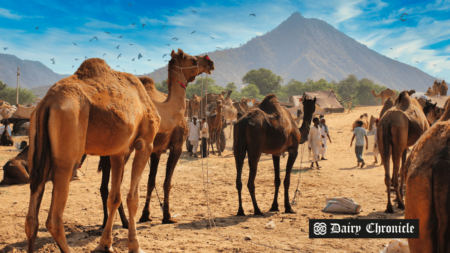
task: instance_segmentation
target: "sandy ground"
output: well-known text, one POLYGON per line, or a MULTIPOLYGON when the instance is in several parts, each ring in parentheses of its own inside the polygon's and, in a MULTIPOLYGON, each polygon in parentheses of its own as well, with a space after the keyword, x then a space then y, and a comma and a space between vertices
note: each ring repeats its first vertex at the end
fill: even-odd
MULTIPOLYGON (((249 165, 245 165, 243 175, 243 204, 247 217, 237 217, 238 205, 238 197, 235 185, 236 172, 234 158, 231 151, 232 139, 227 139, 227 147, 222 157, 212 156, 203 162, 203 171, 209 170, 210 192, 210 206, 218 229, 210 229, 205 194, 203 189, 202 160, 189 157, 188 152, 183 152, 174 174, 171 195, 171 215, 178 220, 177 224, 165 225, 161 224, 162 214, 154 191, 151 206, 152 222, 137 224, 141 247, 147 252, 280 252, 284 250, 299 252, 379 252, 390 239, 308 239, 308 219, 392 219, 403 218, 404 212, 396 208, 394 214, 385 214, 386 196, 383 167, 373 163, 373 136, 369 136, 370 149, 363 152, 367 165, 364 169, 356 168, 356 159, 353 148, 348 147, 352 136, 351 124, 360 114, 379 115, 382 106, 357 108, 349 114, 334 114, 326 116, 333 142, 328 146, 327 161, 320 162, 321 170, 311 170, 304 168, 310 165, 306 147, 303 156, 303 173, 297 173, 301 163, 301 156, 297 157, 291 182, 290 197, 292 201, 299 175, 301 175, 300 188, 303 195, 293 208, 297 214, 284 214, 283 184, 280 188, 279 205, 281 212, 268 212, 272 204, 274 191, 274 176, 271 156, 262 155, 256 180, 256 195, 260 209, 265 213, 265 217, 253 217, 253 208, 250 196, 246 186, 249 165), (360 215, 344 215, 324 213, 325 197, 348 196, 363 206, 360 215), (265 225, 272 220, 277 226, 273 229, 266 229, 265 225), (262 243, 272 247, 262 246, 257 243, 262 243), (244 239, 251 236, 250 241, 244 239)), ((101 238, 102 207, 99 189, 102 175, 96 172, 98 157, 89 156, 81 169, 85 175, 81 180, 72 182, 64 216, 66 236, 73 252, 92 252, 101 238)), ((0 187, 0 252, 25 252, 27 243, 24 227, 29 198, 29 185, 0 187)), ((51 198, 52 183, 48 181, 39 215, 40 227, 36 244, 36 252, 58 252, 59 250, 45 226, 51 198)), ((127 230, 121 228, 121 222, 117 215, 113 233, 113 246, 117 252, 127 252, 127 230)), ((168 155, 163 155, 156 180, 158 193, 162 197, 165 166, 168 155)), ((149 169, 145 169, 140 185, 141 197, 138 214, 139 218, 145 201, 146 185, 149 169)), ((2 165, 18 153, 13 147, 0 147, 0 161, 2 165)), ((122 194, 124 200, 129 187, 130 181, 131 161, 126 166, 122 194)), ((280 178, 284 179, 287 156, 281 159, 282 172, 280 178)), ((227 138, 231 129, 226 128, 227 138)), ((27 138, 18 136, 16 141, 27 138)))

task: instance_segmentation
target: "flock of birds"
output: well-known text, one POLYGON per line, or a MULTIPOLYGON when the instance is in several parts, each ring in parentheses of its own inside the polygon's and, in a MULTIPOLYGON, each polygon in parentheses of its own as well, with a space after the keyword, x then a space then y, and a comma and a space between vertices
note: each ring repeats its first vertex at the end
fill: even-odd
MULTIPOLYGON (((94 36, 91 40, 90 38, 90 42, 95 41, 99 41, 98 37, 94 36)), ((175 42, 179 40, 179 38, 178 37, 174 37, 169 41, 173 41, 175 42)), ((143 56, 140 52, 137 57, 139 61, 143 56)), ((50 60, 54 65, 56 63, 55 58, 50 59, 50 60)), ((118 60, 122 55, 122 53, 120 53, 117 57, 118 60)), ((196 10, 191 10, 192 13, 197 14, 196 10)), ((146 24, 144 23, 143 23, 141 28, 145 28, 146 24)), ((78 46, 78 44, 72 41, 73 45, 78 46)), ((195 30, 191 32, 191 35, 197 32, 195 30)), ((106 34, 111 35, 111 33, 107 31, 105 31, 106 34)), ((121 44, 117 46, 116 49, 120 49, 121 44)), ((256 17, 256 14, 251 14, 248 15, 252 16, 256 17)), ((2 48, 6 51, 9 48, 7 47, 2 48)), ((123 38, 123 35, 121 35, 116 38, 123 38)), ((162 58, 163 58, 169 54, 164 54, 162 58)), ((135 61, 136 58, 132 58, 131 61, 135 61)), ((104 52, 103 57, 107 56, 106 52, 105 54, 104 52)), ((165 25, 164 25, 160 28, 164 28, 167 26, 165 25)), ((215 38, 211 36, 209 37, 214 40, 215 38)), ((75 62, 76 61, 80 60, 77 58, 75 58, 75 62)), ((117 65, 116 68, 120 68, 120 65, 117 65)), ((34 29, 39 30, 39 26, 34 29)), ((220 47, 215 47, 218 49, 223 49, 220 47)), ((135 45, 129 43, 130 47, 131 46, 135 45)), ((88 59, 87 55, 86 57, 85 55, 85 60, 88 59)), ((132 23, 131 25, 136 25, 136 23, 132 23)), ((132 6, 131 2, 128 6, 132 6)), ((170 44, 166 44, 164 45, 170 46, 170 44)), ((151 59, 147 59, 147 61, 151 61, 151 59)), ((76 67, 72 64, 72 68, 76 67)), ((166 63, 169 60, 165 60, 166 63)), ((123 71, 125 72, 125 70, 123 67, 123 71)), ((136 70, 133 71, 136 73, 136 70)))

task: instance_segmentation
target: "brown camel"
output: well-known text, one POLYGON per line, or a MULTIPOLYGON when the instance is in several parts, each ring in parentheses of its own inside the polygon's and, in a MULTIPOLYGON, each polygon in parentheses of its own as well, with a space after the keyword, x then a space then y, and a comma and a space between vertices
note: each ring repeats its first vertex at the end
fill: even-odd
MULTIPOLYGON (((216 143, 216 147, 218 151, 218 156, 221 156, 220 143, 220 134, 222 131, 223 126, 222 121, 222 112, 223 104, 221 100, 218 100, 216 103, 215 113, 214 114, 210 114, 207 118, 207 122, 209 129, 208 128, 209 132, 208 144, 211 144, 210 145, 212 150, 212 154, 215 155, 215 153, 213 145, 214 141, 216 143)), ((209 145, 208 146, 208 154, 209 152, 209 145)))
MULTIPOLYGON (((410 98, 407 91, 402 91, 396 101, 396 104, 383 115, 380 120, 377 127, 377 135, 379 151, 385 170, 385 183, 387 188, 388 198, 386 213, 394 213, 390 198, 390 193, 391 179, 389 174, 390 168, 390 164, 389 160, 392 153, 393 169, 393 184, 396 194, 399 208, 404 208, 403 200, 398 183, 399 168, 403 168, 407 153, 407 148, 413 145, 419 138, 430 126, 434 122, 436 115, 436 104, 430 104, 422 109, 417 100, 410 98), (400 158, 402 162, 400 165, 400 158)), ((400 186, 403 186, 404 177, 401 177, 400 186)))
POLYGON ((244 115, 245 113, 245 112, 242 107, 240 103, 241 102, 233 102, 233 107, 237 109, 237 113, 241 113, 239 114, 244 115))
POLYGON ((362 121, 363 122, 363 126, 362 126, 363 128, 368 130, 369 128, 369 120, 368 115, 369 114, 365 113, 362 115, 357 119, 356 119, 352 125, 352 131, 356 128, 358 124, 357 123, 358 121, 362 121))
POLYGON ((233 119, 234 121, 237 117, 237 109, 233 106, 229 106, 225 104, 222 109, 222 116, 225 120, 225 123, 228 119, 230 123, 230 131, 229 138, 231 138, 231 136, 233 125, 233 119))
MULTIPOLYGON (((73 157, 81 157, 84 153, 103 156, 111 156, 111 192, 108 198, 109 217, 100 242, 96 249, 100 251, 112 251, 112 227, 115 213, 121 202, 120 186, 126 158, 135 150, 135 155, 132 168, 130 191, 127 197, 127 202, 129 213, 129 229, 128 244, 129 252, 142 252, 137 238, 135 218, 139 199, 139 183, 143 169, 152 152, 154 138, 158 132, 164 132, 174 127, 178 121, 160 123, 160 117, 157 110, 139 79, 131 74, 114 71, 101 59, 94 58, 84 61, 74 75, 63 79, 53 85, 34 111, 30 120, 30 136, 29 161, 31 188, 30 205, 26 221, 26 232, 28 239, 28 252, 33 252, 38 226, 38 213, 46 179, 51 169, 53 184, 52 201, 47 222, 47 228, 57 243, 62 252, 70 252, 65 237, 62 215, 68 195, 68 188, 72 169, 79 164, 79 160, 73 157)), ((193 57, 185 54, 181 49, 178 53, 172 52, 172 59, 169 63, 170 78, 168 80, 174 85, 186 86, 189 81, 193 81, 197 75, 203 72, 211 73, 212 63, 208 57, 193 57)), ((185 106, 184 101, 175 108, 167 108, 163 113, 182 119, 184 114, 185 106)), ((173 94, 173 99, 182 100, 178 94, 173 94)))
POLYGON ((435 93, 433 89, 432 90, 430 86, 426 92, 426 95, 429 96, 435 96, 435 93))
POLYGON ((439 83, 436 79, 433 85, 433 89, 437 88, 438 93, 436 93, 436 95, 445 96, 447 96, 448 86, 446 84, 445 80, 443 80, 440 82, 439 83))
MULTIPOLYGON (((383 106, 385 99, 390 98, 395 101, 396 97, 396 92, 388 88, 385 89, 387 90, 382 91, 378 94, 376 94, 374 90, 371 90, 372 93, 375 98, 380 98, 381 98, 382 104, 383 106)), ((376 100, 375 99, 377 105, 377 99, 376 100)))
POLYGON ((368 124, 369 126, 368 130, 371 131, 373 130, 373 125, 374 127, 376 118, 372 115, 371 116, 368 124))
POLYGON ((312 100, 303 99, 304 116, 302 126, 298 129, 290 113, 281 107, 275 94, 268 94, 258 107, 251 109, 236 122, 234 132, 234 146, 233 146, 237 172, 236 186, 238 191, 239 203, 239 209, 237 215, 241 217, 245 215, 242 205, 242 199, 241 195, 242 189, 241 175, 245 157, 247 153, 250 170, 250 175, 247 185, 252 199, 255 215, 263 215, 258 206, 255 195, 255 179, 257 171, 257 166, 262 153, 272 154, 275 173, 275 191, 274 200, 270 211, 279 211, 278 204, 278 192, 281 181, 280 178, 280 155, 287 151, 289 155, 287 163, 284 183, 285 193, 284 203, 285 209, 285 213, 296 213, 292 210, 289 199, 290 174, 298 153, 299 144, 303 144, 307 139, 313 114, 315 110, 315 105, 316 99, 312 100))
POLYGON ((199 97, 195 93, 189 101, 189 121, 191 120, 193 116, 195 116, 200 117, 200 113, 199 108, 200 110, 201 97, 199 97))
POLYGON ((7 130, 7 129, 9 125, 9 120, 7 119, 2 119, 0 123, 4 125, 4 130, 0 137, 0 146, 12 146, 14 145, 14 141, 7 130))
POLYGON ((223 103, 225 100, 223 96, 228 92, 226 91, 222 91, 221 94, 218 94, 208 93, 202 98, 200 107, 201 109, 201 113, 200 111, 201 117, 206 117, 207 113, 207 106, 211 105, 211 104, 216 102, 220 99, 223 103))
MULTIPOLYGON (((182 146, 188 135, 188 128, 185 120, 180 120, 178 124, 175 128, 164 133, 158 133, 155 137, 153 150, 151 156, 150 171, 147 188, 147 196, 145 205, 139 222, 151 221, 149 205, 152 192, 155 187, 155 181, 161 154, 165 153, 169 148, 170 152, 166 167, 166 177, 164 185, 164 199, 163 224, 177 223, 175 219, 171 218, 169 207, 169 201, 170 191, 172 187, 171 182, 175 167, 182 152, 182 146)), ((104 219, 102 227, 105 227, 108 216, 106 202, 108 195, 108 189, 110 166, 109 157, 102 157, 99 163, 98 169, 103 172, 102 177, 102 184, 100 189, 102 198, 104 213, 104 219)), ((168 95, 157 90, 156 89, 153 79, 146 77, 139 78, 149 95, 152 101, 163 102, 167 100, 168 95)), ((122 203, 119 208, 119 212, 122 222, 124 228, 128 228, 128 224, 122 203)), ((169 94, 176 94, 185 92, 181 86, 175 85, 174 87, 169 84, 169 94)), ((160 121, 170 120, 170 117, 162 117, 160 121)), ((154 103, 159 111, 159 103, 154 103)))
POLYGON ((186 108, 184 117, 189 117, 190 113, 189 110, 190 112, 189 108, 190 110, 189 105, 189 99, 185 99, 186 106, 185 104, 186 108))
POLYGON ((384 104, 380 113, 380 117, 379 118, 381 119, 383 115, 384 115, 386 111, 393 107, 395 102, 390 98, 388 98, 384 104))
POLYGON ((421 136, 414 147, 405 164, 405 175, 407 172, 405 202, 406 200, 405 213, 405 219, 418 219, 420 228, 419 233, 419 238, 415 239, 408 239, 409 248, 411 253, 432 252, 450 252, 450 246, 448 239, 450 231, 449 227, 449 209, 450 197, 449 193, 450 169, 450 118, 449 107, 447 107, 445 115, 427 131, 421 136))

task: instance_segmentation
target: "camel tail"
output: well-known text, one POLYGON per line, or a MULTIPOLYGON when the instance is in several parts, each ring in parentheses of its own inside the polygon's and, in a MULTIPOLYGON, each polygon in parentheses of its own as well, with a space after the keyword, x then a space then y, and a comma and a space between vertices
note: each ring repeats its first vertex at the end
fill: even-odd
POLYGON ((450 251, 450 244, 447 239, 450 237, 449 220, 450 204, 449 187, 448 181, 450 177, 450 172, 448 168, 450 164, 446 160, 440 159, 433 164, 432 176, 433 184, 433 200, 437 218, 438 225, 437 226, 437 232, 436 237, 437 243, 435 249, 438 249, 434 252, 442 253, 450 251))
POLYGON ((108 156, 100 156, 100 158, 98 166, 98 172, 101 172, 106 169, 110 169, 111 168, 110 157, 108 156))
POLYGON ((248 120, 244 118, 236 123, 234 126, 234 142, 233 147, 234 155, 237 159, 241 159, 242 161, 245 159, 246 151, 246 145, 245 126, 248 120))
MULTIPOLYGON (((42 182, 44 177, 44 171, 47 161, 51 155, 51 147, 49 135, 48 130, 48 124, 50 113, 50 107, 45 107, 43 113, 40 109, 36 113, 36 127, 35 140, 34 147, 33 160, 30 178, 30 189, 32 193, 36 192, 38 187, 42 182)), ((49 175, 45 175, 47 177, 49 175)))

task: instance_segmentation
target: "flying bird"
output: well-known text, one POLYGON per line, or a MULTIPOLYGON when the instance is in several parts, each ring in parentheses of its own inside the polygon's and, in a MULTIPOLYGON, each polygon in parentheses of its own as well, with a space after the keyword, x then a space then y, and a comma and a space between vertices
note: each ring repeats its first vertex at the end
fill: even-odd
POLYGON ((86 57, 85 55, 85 60, 88 59, 87 55, 86 57))
POLYGON ((399 58, 395 58, 393 59, 397 59, 399 58))
POLYGON ((115 48, 119 49, 120 45, 119 45, 115 48))
POLYGON ((131 4, 130 2, 129 6, 133 5, 131 4))
POLYGON ((8 48, 9 47, 4 47, 2 48, 6 51, 8 48))
POLYGON ((193 32, 190 33, 192 34, 196 32, 197 31, 193 31, 193 32))
POLYGON ((108 54, 104 53, 103 56, 103 57, 108 54))
POLYGON ((135 23, 132 23, 132 25, 135 25, 135 23))
POLYGON ((136 73, 136 70, 133 71, 136 73))
POLYGON ((74 59, 77 61, 80 59, 76 58, 74 59))
POLYGON ((389 49, 394 50, 392 48, 389 49))
POLYGON ((74 68, 74 65, 72 65, 72 68, 74 68))
POLYGON ((38 27, 34 28, 37 30, 40 28, 38 27))
POLYGON ((170 46, 170 44, 165 44, 168 46, 170 46))
POLYGON ((130 44, 130 46, 134 45, 135 44, 130 44))
POLYGON ((170 40, 170 41, 174 40, 175 41, 179 40, 177 39, 179 38, 175 37, 170 40))
POLYGON ((162 58, 163 58, 168 54, 164 54, 162 58))
POLYGON ((438 65, 436 64, 432 65, 434 66, 438 65))
POLYGON ((250 14, 248 15, 256 17, 256 15, 254 14, 250 14))
POLYGON ((138 58, 138 60, 143 57, 141 54, 142 53, 139 53, 138 58))
POLYGON ((216 49, 221 49, 221 47, 216 47, 216 49))
POLYGON ((50 59, 51 62, 52 60, 52 64, 55 64, 55 61, 54 58, 50 59))
POLYGON ((419 61, 414 61, 417 63, 419 63, 419 61))
POLYGON ((213 37, 211 37, 211 39, 216 39, 213 37))
POLYGON ((148 61, 151 61, 151 59, 148 59, 148 61))
POLYGON ((106 32, 104 33, 109 34, 110 34, 112 33, 106 32))
POLYGON ((147 24, 143 24, 142 27, 145 28, 145 25, 147 24))
POLYGON ((165 25, 161 27, 163 28, 167 27, 165 26, 165 25))
POLYGON ((116 68, 120 67, 120 65, 117 65, 116 68))
POLYGON ((123 72, 125 72, 125 69, 123 67, 123 72))
POLYGON ((117 60, 120 56, 121 58, 121 54, 119 54, 117 58, 117 60))
POLYGON ((407 13, 403 13, 399 19, 403 21, 406 21, 406 19, 402 19, 404 15, 409 15, 407 13))
POLYGON ((78 45, 77 44, 73 42, 74 45, 78 45))
POLYGON ((136 59, 134 58, 131 60, 134 61, 136 59))
POLYGON ((122 38, 124 36, 122 35, 117 38, 122 38))
POLYGON ((92 38, 90 41, 91 43, 93 39, 96 39, 98 42, 98 38, 96 37, 92 38))
POLYGON ((192 10, 191 11, 191 12, 196 13, 198 13, 196 11, 192 10))
POLYGON ((168 60, 165 60, 165 62, 168 62, 168 60))

